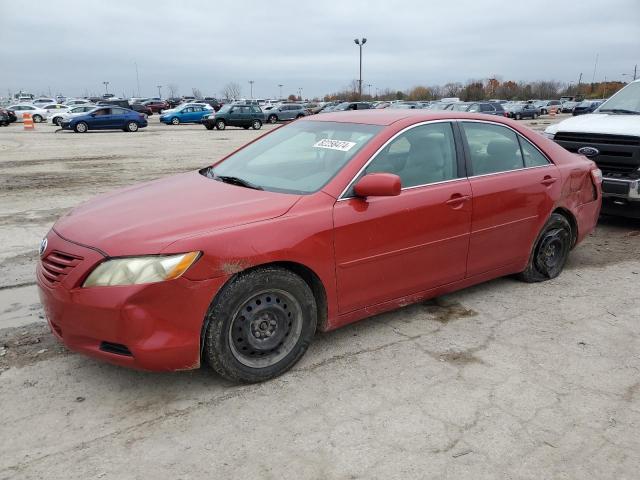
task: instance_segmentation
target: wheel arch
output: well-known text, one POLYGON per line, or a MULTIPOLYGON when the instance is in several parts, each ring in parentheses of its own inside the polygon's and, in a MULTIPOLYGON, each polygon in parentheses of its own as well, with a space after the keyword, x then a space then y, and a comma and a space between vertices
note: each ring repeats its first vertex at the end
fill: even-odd
POLYGON ((220 298, 226 287, 239 277, 255 270, 267 267, 275 267, 287 270, 299 276, 308 285, 311 290, 316 302, 317 318, 317 330, 324 331, 328 322, 328 303, 325 286, 316 272, 307 266, 301 263, 293 261, 274 261, 255 265, 233 274, 218 291, 212 300, 203 322, 200 335, 200 354, 202 359, 206 332, 209 324, 209 312, 211 308, 220 298))
POLYGON ((569 223, 571 227, 571 249, 575 246, 578 236, 578 226, 577 221, 575 217, 571 211, 563 207, 558 207, 551 213, 555 213, 565 217, 569 223))

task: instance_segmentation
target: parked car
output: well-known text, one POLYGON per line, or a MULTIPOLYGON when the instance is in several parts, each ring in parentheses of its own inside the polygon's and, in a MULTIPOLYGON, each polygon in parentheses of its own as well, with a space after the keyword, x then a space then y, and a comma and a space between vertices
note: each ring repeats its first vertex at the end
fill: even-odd
POLYGON ((9 114, 9 112, 3 108, 0 108, 0 126, 9 126, 11 122, 9 114))
POLYGON ((167 102, 160 100, 150 100, 148 101, 142 102, 142 106, 143 105, 150 108, 153 112, 158 112, 156 113, 162 114, 164 110, 166 110, 170 108, 169 104, 167 102))
POLYGON ((130 132, 135 132, 147 126, 147 121, 142 114, 120 107, 115 106, 111 107, 98 107, 90 112, 84 114, 63 119, 61 125, 62 129, 69 130, 73 130, 78 133, 84 133, 89 130, 112 129, 119 129, 130 132))
POLYGON ((40 297, 53 335, 74 350, 117 365, 150 370, 185 370, 205 364, 232 381, 255 382, 270 379, 288 370, 304 355, 317 330, 328 331, 379 313, 513 273, 528 283, 542 281, 560 276, 571 250, 594 230, 600 209, 600 172, 594 163, 572 153, 527 128, 503 117, 467 114, 392 111, 329 113, 302 119, 264 135, 211 166, 111 193, 85 203, 58 220, 41 243, 36 275, 40 297))
POLYGON ((574 107, 572 112, 573 116, 575 116, 594 112, 603 102, 603 100, 584 100, 574 107))
POLYGON ((66 113, 69 111, 70 107, 66 105, 62 104, 54 103, 55 104, 44 105, 42 108, 47 111, 47 119, 58 114, 66 113))
POLYGON ((49 116, 49 121, 54 125, 61 126, 62 122, 66 119, 85 114, 86 113, 92 111, 97 108, 96 105, 90 104, 78 104, 80 105, 70 106, 67 112, 57 112, 49 116))
POLYGON ((175 109, 163 112, 160 116, 160 122, 170 125, 169 124, 177 125, 181 123, 200 123, 203 116, 210 114, 214 110, 210 107, 199 104, 186 104, 175 109))
POLYGON ((174 108, 181 104, 182 103, 182 99, 180 98, 169 98, 165 100, 169 107, 170 108, 174 108))
POLYGON ((149 107, 140 103, 132 103, 134 104, 130 104, 129 108, 132 110, 147 116, 152 116, 153 114, 153 110, 149 107))
POLYGON ((560 110, 563 113, 572 113, 575 107, 580 102, 572 101, 566 101, 561 105, 560 110))
POLYGON ((466 112, 469 107, 472 104, 469 102, 457 102, 453 103, 450 103, 446 105, 445 110, 457 111, 462 112, 466 112))
POLYGON ((63 103, 69 106, 75 105, 86 104, 92 104, 92 102, 86 99, 68 99, 63 103))
POLYGON ((109 99, 102 100, 97 102, 97 105, 102 106, 116 106, 127 109, 130 109, 131 107, 130 103, 126 100, 111 98, 109 99))
POLYGON ((540 114, 544 115, 550 113, 557 113, 562 103, 558 100, 542 100, 540 101, 535 101, 533 102, 536 107, 540 109, 540 114))
POLYGON ((508 117, 516 120, 520 120, 525 118, 529 118, 536 119, 540 114, 540 109, 532 103, 516 103, 508 106, 505 110, 508 117))
POLYGON ((10 107, 4 109, 7 114, 9 119, 9 123, 12 123, 17 121, 17 117, 15 113, 15 111, 11 110, 10 107))
POLYGON ((630 83, 597 108, 592 114, 573 117, 548 127, 544 134, 571 152, 586 156, 595 162, 603 173, 603 213, 612 215, 636 218, 640 219, 640 79, 630 83))
POLYGON ((25 113, 29 113, 34 123, 38 123, 42 122, 46 119, 49 112, 48 111, 30 104, 19 104, 8 107, 8 110, 11 110, 15 112, 17 118, 16 122, 23 122, 23 116, 25 113))
POLYGON ((45 105, 57 103, 55 99, 46 97, 42 97, 36 99, 31 102, 34 106, 41 107, 45 105))
POLYGON ((212 130, 214 127, 219 130, 223 130, 228 126, 242 127, 246 129, 251 128, 255 130, 259 130, 265 120, 265 116, 260 107, 253 105, 225 105, 217 112, 212 112, 202 118, 202 123, 208 130, 212 130))
POLYGON ((198 100, 198 102, 207 104, 213 108, 216 111, 220 110, 220 109, 222 105, 218 100, 212 97, 205 97, 204 99, 198 100))
POLYGON ((268 123, 274 124, 280 121, 292 120, 306 116, 308 113, 304 106, 300 104, 287 103, 272 107, 272 108, 265 111, 266 119, 268 123))
POLYGON ((470 104, 466 111, 472 113, 479 113, 491 115, 504 116, 508 116, 507 112, 504 110, 503 105, 497 102, 475 102, 470 104))
POLYGON ((367 102, 344 102, 332 108, 332 112, 346 111, 355 110, 362 110, 371 109, 371 104, 367 102))

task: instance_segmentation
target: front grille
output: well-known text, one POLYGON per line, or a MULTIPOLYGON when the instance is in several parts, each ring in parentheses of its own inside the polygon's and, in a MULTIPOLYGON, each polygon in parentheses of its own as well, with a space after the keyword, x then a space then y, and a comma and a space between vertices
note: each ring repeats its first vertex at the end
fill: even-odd
POLYGON ((557 143, 573 153, 577 153, 580 148, 587 146, 598 148, 600 154, 592 158, 602 171, 605 177, 634 178, 640 177, 640 137, 634 136, 571 132, 558 132, 554 138, 557 143))
POLYGON ((42 268, 41 272, 43 276, 50 284, 54 285, 61 282, 84 258, 77 256, 57 251, 51 251, 46 257, 41 260, 42 268))

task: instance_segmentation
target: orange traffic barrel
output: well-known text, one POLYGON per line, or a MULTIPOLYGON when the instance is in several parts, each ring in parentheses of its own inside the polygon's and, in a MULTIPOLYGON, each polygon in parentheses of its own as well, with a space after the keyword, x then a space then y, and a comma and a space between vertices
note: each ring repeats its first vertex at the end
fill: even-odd
POLYGON ((24 130, 32 130, 34 129, 34 125, 33 120, 30 113, 24 113, 23 116, 23 124, 24 130))

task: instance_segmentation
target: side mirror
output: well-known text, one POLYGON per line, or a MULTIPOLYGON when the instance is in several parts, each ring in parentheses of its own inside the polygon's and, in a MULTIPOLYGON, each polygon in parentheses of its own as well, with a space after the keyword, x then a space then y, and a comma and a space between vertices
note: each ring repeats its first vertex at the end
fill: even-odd
POLYGON ((360 197, 395 196, 399 195, 401 191, 401 182, 400 177, 394 174, 386 173, 372 173, 366 175, 359 180, 354 187, 355 194, 360 197))

